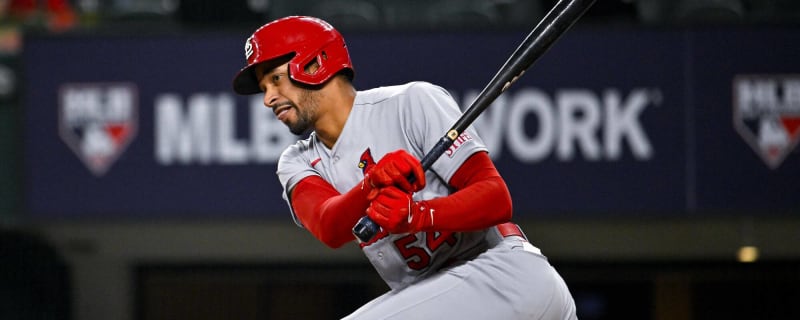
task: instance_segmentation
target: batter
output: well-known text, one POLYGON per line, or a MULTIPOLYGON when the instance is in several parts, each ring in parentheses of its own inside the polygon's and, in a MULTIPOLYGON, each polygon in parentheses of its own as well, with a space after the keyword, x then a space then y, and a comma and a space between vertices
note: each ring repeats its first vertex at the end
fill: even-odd
POLYGON ((511 198, 503 178, 499 175, 478 135, 470 129, 464 132, 453 145, 427 172, 423 172, 419 160, 460 116, 460 109, 447 91, 425 81, 358 91, 352 85, 354 71, 344 39, 331 25, 317 18, 293 16, 273 21, 256 30, 245 44, 246 66, 234 77, 234 90, 240 94, 262 93, 265 105, 295 134, 310 133, 309 137, 287 148, 279 159, 277 174, 294 221, 328 246, 335 248, 356 241, 350 230, 366 214, 383 229, 371 242, 357 243, 391 290, 355 311, 345 319, 430 319, 436 316, 460 319, 577 319, 574 302, 564 281, 537 248, 530 244, 518 226, 510 222, 512 214, 511 198))

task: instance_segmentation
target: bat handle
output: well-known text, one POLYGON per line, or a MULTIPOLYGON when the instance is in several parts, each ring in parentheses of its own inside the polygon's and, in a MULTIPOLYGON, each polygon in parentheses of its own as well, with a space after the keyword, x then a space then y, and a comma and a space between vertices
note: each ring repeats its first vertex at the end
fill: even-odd
MULTIPOLYGON (((433 164, 453 143, 453 141, 460 131, 453 128, 451 128, 447 135, 441 138, 424 157, 420 160, 423 171, 426 171, 431 168, 433 164)), ((381 227, 375 222, 367 216, 363 216, 352 229, 354 236, 362 243, 368 242, 379 232, 381 227)), ((412 183, 416 180, 413 175, 408 177, 409 182, 412 183)))
MULTIPOLYGON (((368 242, 379 232, 381 227, 375 222, 367 216, 363 216, 355 225, 352 230, 353 233, 358 240, 362 243, 368 242)), ((408 182, 413 184, 416 178, 412 175, 407 178, 408 182)))
POLYGON ((380 226, 366 215, 360 219, 352 229, 353 233, 360 242, 363 243, 369 242, 380 230, 380 226))

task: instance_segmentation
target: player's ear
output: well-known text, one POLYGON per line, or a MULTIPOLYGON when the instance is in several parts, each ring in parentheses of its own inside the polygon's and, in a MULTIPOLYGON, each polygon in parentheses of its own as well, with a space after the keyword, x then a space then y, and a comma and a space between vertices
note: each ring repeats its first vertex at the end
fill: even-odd
POLYGON ((317 60, 318 59, 313 59, 312 61, 305 65, 304 69, 304 73, 305 73, 309 75, 314 75, 317 71, 319 69, 320 65, 317 60))

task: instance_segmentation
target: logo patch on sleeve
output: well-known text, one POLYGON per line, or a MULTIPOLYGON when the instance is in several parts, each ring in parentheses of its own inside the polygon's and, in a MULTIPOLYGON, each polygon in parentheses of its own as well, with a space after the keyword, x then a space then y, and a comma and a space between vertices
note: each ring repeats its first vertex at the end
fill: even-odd
POLYGON ((445 152, 445 153, 448 157, 452 158, 458 150, 459 148, 473 140, 473 136, 472 138, 467 132, 463 132, 455 139, 453 143, 445 152))

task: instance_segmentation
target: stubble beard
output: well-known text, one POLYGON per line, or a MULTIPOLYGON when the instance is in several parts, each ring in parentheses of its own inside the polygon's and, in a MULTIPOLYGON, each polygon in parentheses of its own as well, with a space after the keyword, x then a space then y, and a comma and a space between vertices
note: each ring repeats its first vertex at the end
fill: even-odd
POLYGON ((317 119, 317 111, 319 108, 319 102, 316 96, 312 90, 303 90, 300 96, 299 103, 303 108, 298 108, 296 104, 292 104, 296 112, 297 118, 295 122, 287 124, 291 133, 298 135, 304 134, 311 130, 317 119))

